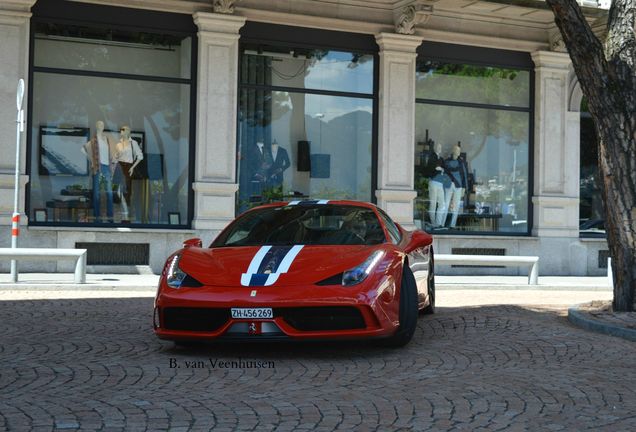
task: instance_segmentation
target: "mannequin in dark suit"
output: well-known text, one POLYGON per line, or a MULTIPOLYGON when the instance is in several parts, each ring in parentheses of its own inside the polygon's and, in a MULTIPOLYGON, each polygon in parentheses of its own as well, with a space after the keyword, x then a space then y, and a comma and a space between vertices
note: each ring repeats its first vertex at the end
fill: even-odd
POLYGON ((284 178, 283 174, 285 170, 289 168, 291 165, 287 151, 278 145, 275 139, 271 147, 271 151, 273 163, 271 166, 269 173, 269 182, 272 187, 280 188, 282 189, 283 180, 284 178))
POLYGON ((247 156, 248 177, 250 182, 250 196, 259 196, 262 194, 263 188, 268 178, 268 173, 272 165, 272 158, 270 153, 262 141, 258 141, 250 147, 247 156))

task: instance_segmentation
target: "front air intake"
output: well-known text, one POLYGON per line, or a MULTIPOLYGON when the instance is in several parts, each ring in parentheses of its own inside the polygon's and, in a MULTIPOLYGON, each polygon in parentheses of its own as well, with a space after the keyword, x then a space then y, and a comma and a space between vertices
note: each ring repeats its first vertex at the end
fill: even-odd
POLYGON ((169 307, 162 310, 163 314, 162 328, 166 330, 211 332, 217 330, 229 320, 230 316, 229 309, 225 308, 199 308, 177 307, 169 307))
POLYGON ((323 331, 344 330, 363 329, 367 327, 360 311, 354 307, 342 306, 330 307, 307 307, 285 308, 278 308, 274 310, 275 316, 280 316, 291 326, 300 331, 323 331))

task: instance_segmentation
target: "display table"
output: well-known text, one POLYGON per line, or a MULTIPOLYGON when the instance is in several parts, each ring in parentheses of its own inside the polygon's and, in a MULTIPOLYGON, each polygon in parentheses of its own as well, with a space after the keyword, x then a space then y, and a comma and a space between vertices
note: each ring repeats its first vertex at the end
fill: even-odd
POLYGON ((499 232, 499 225, 503 215, 500 213, 492 214, 463 213, 458 215, 458 220, 457 227, 464 229, 468 228, 486 232, 499 232))
POLYGON ((92 203, 88 200, 73 199, 69 200, 62 200, 54 199, 46 202, 46 207, 52 209, 53 216, 52 221, 59 222, 63 220, 67 221, 78 222, 78 210, 83 210, 85 211, 92 208, 92 203))

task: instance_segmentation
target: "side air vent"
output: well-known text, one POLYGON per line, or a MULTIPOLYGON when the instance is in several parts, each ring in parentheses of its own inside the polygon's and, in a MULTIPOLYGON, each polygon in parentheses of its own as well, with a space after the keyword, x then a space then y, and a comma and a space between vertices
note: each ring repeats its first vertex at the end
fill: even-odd
POLYGON ((320 281, 315 284, 321 286, 332 285, 341 285, 342 283, 342 279, 343 273, 340 273, 320 281))
POLYGON ((81 249, 87 249, 87 265, 149 265, 149 244, 145 243, 118 243, 76 242, 74 248, 81 249))
MULTIPOLYGON (((501 248, 452 248, 452 255, 496 255, 505 256, 505 249, 501 248)), ((475 267, 484 268, 504 268, 504 266, 485 266, 463 265, 452 265, 451 268, 477 268, 475 267)))
POLYGON ((602 269, 606 269, 608 267, 607 263, 609 256, 609 250, 599 250, 598 253, 598 267, 602 269))

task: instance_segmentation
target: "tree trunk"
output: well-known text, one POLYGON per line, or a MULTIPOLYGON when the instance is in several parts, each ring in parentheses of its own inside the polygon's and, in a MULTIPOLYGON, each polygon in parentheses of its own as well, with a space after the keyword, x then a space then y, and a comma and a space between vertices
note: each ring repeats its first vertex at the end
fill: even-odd
POLYGON ((575 0, 546 0, 554 13, 556 23, 560 30, 571 59, 583 93, 586 97, 599 139, 599 167, 602 178, 605 213, 605 224, 610 254, 612 258, 614 283, 614 311, 632 311, 636 309, 636 101, 636 2, 632 0, 614 0, 609 12, 608 33, 605 49, 592 31, 575 0))

